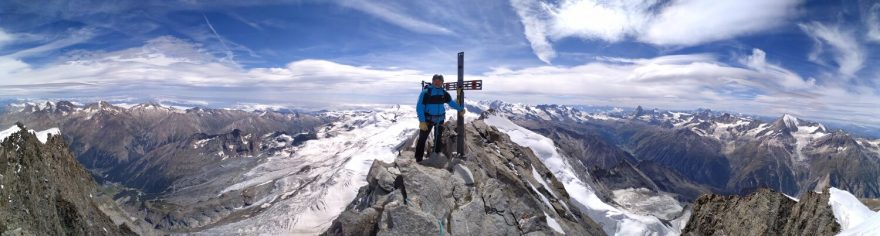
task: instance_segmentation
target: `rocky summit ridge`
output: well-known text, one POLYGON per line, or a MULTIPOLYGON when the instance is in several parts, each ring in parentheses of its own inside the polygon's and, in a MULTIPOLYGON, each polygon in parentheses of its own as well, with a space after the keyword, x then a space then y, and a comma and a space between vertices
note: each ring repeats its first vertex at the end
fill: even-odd
MULTIPOLYGON (((411 141, 402 149, 396 159, 390 163, 374 161, 367 178, 368 185, 360 188, 357 197, 333 223, 323 235, 562 235, 605 235, 600 226, 579 210, 562 185, 530 149, 516 145, 503 133, 479 120, 466 124, 466 155, 462 158, 445 158, 453 155, 454 142, 446 143, 447 153, 433 156, 421 163, 414 162, 411 141)), ((444 140, 455 140, 454 125, 447 125, 444 140)))

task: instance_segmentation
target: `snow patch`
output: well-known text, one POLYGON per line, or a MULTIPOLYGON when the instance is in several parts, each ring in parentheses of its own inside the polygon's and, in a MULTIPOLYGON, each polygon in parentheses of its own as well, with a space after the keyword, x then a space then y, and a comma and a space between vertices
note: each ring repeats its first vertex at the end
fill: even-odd
POLYGON ((193 143, 193 149, 196 149, 204 147, 207 143, 208 142, 212 140, 214 138, 207 138, 209 139, 205 139, 197 140, 197 141, 193 143))
POLYGON ((679 120, 682 116, 689 116, 692 114, 680 112, 670 112, 675 120, 679 120))
POLYGON ((783 193, 782 193, 783 195, 796 202, 799 202, 799 199, 796 198, 787 194, 783 193))
POLYGON ((750 136, 754 137, 756 136, 763 131, 770 127, 770 125, 766 123, 762 123, 757 127, 747 132, 749 133, 746 133, 750 136))
POLYGON ((529 186, 533 191, 537 193, 547 208, 552 209, 553 209, 553 207, 549 200, 536 188, 529 182, 527 182, 529 186))
POLYGON ((828 204, 832 207, 833 213, 842 230, 839 235, 880 235, 880 212, 876 212, 872 211, 854 196, 849 192, 832 187, 830 190, 830 196, 828 204))
POLYGON ((556 218, 550 217, 545 211, 545 216, 548 226, 555 231, 562 234, 566 234, 565 233, 562 229, 561 225, 554 219, 556 218))
POLYGON ((544 177, 540 175, 534 167, 532 164, 532 177, 546 189, 550 192, 553 197, 556 197, 555 193, 552 191, 548 184, 543 178, 544 177))

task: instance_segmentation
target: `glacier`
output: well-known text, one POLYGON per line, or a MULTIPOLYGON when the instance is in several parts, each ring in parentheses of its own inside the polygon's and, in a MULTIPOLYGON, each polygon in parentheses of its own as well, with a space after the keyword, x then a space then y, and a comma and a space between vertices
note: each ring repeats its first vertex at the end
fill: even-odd
POLYGON ((495 115, 490 115, 483 121, 487 124, 495 127, 510 136, 511 140, 519 145, 530 148, 553 173, 558 180, 563 183, 566 190, 576 202, 580 204, 579 208, 588 214, 591 218, 602 226, 604 231, 610 235, 680 235, 680 228, 666 225, 657 218, 652 216, 639 215, 603 202, 596 194, 593 188, 579 179, 567 158, 558 152, 554 143, 551 139, 524 128, 503 117, 495 115))
POLYGON ((316 235, 327 229, 332 222, 356 196, 359 188, 367 184, 366 177, 373 161, 378 160, 390 163, 398 155, 397 151, 411 135, 416 132, 418 121, 414 106, 393 106, 347 111, 333 111, 324 114, 337 118, 337 121, 323 127, 318 132, 318 139, 308 141, 291 154, 271 157, 246 173, 241 181, 224 189, 218 195, 230 191, 244 189, 251 186, 273 184, 273 190, 267 196, 250 206, 264 208, 262 211, 243 220, 211 228, 200 232, 207 234, 261 234, 316 235))

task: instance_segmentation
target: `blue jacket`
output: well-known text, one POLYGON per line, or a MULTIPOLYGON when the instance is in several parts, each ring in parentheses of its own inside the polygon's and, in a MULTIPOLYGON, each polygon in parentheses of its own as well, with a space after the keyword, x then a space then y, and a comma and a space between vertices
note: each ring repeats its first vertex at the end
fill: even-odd
POLYGON ((443 88, 438 88, 431 85, 422 90, 416 105, 419 122, 425 122, 430 118, 426 116, 431 116, 430 121, 437 123, 442 123, 445 119, 445 112, 446 108, 442 102, 444 102, 454 109, 461 110, 461 106, 454 101, 451 97, 443 88), (444 101, 436 100, 443 96, 450 96, 444 101), (434 99, 428 99, 427 104, 424 99, 434 97, 434 99))

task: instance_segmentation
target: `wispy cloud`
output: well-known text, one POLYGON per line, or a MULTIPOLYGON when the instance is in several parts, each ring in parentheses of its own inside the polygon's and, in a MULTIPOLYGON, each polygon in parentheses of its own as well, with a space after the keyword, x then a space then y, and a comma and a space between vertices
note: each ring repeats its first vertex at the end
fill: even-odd
POLYGON ((5 57, 16 58, 24 58, 44 54, 42 53, 52 52, 56 50, 85 42, 93 38, 96 34, 95 29, 86 27, 88 28, 76 29, 70 29, 68 35, 61 39, 53 41, 52 42, 35 47, 24 49, 8 55, 3 56, 5 57))
POLYGON ((4 45, 12 42, 16 39, 15 38, 12 34, 8 33, 1 29, 0 30, 0 48, 3 48, 4 45))
POLYGON ((809 55, 810 60, 821 64, 825 64, 824 57, 826 53, 830 54, 833 60, 838 67, 838 71, 842 74, 850 77, 863 68, 866 57, 864 50, 861 44, 857 39, 853 30, 849 30, 838 24, 834 25, 829 25, 815 21, 813 22, 798 24, 801 29, 815 41, 815 45, 814 49, 809 55), (824 50, 826 45, 831 49, 827 52, 824 50))
POLYGON ((264 30, 264 28, 258 23, 247 19, 239 14, 238 14, 234 12, 227 12, 226 14, 231 17, 255 29, 260 30, 264 30))
POLYGON ((800 4, 800 0, 754 1, 724 0, 720 1, 695 1, 691 0, 664 2, 653 0, 629 1, 563 0, 556 4, 540 1, 511 0, 511 4, 516 10, 523 25, 526 37, 531 43, 535 53, 541 60, 549 63, 555 54, 549 41, 571 37, 614 42, 630 39, 661 46, 687 46, 727 39, 771 29, 784 23, 796 13, 795 8, 800 4))
POLYGON ((389 5, 387 1, 370 1, 348 0, 341 0, 336 2, 342 6, 343 6, 358 10, 383 20, 390 23, 415 32, 437 34, 442 34, 449 35, 454 32, 445 27, 419 19, 399 9, 396 9, 393 5, 389 5))
POLYGON ((866 35, 867 39, 876 42, 880 42, 880 3, 875 3, 871 5, 867 13, 867 17, 864 18, 865 24, 867 31, 866 35))
POLYGON ((542 61, 549 64, 552 59, 556 57, 556 53, 546 35, 547 30, 544 22, 548 16, 534 10, 539 7, 533 5, 545 5, 541 2, 525 0, 511 0, 511 3, 519 16, 524 27, 524 33, 526 38, 530 43, 532 49, 538 58, 542 61))

